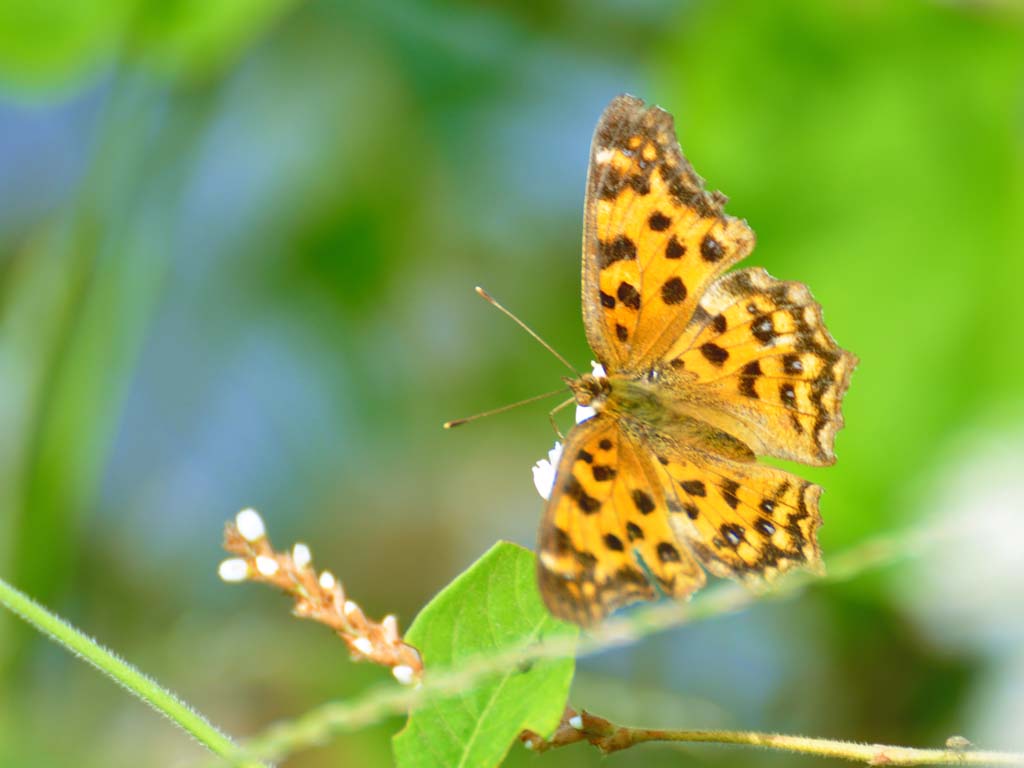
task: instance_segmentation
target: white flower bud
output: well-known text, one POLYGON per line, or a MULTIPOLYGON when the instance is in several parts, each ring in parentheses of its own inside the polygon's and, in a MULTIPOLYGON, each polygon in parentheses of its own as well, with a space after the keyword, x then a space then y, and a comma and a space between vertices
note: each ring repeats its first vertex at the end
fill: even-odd
POLYGON ((241 558, 230 558, 221 562, 218 568, 218 575, 224 582, 235 583, 244 581, 248 578, 249 572, 249 567, 247 561, 241 558))
POLYGON ((265 536, 265 525, 257 511, 251 508, 246 508, 239 512, 236 516, 235 520, 236 526, 239 532, 244 539, 251 542, 257 541, 265 536))
POLYGON ((311 552, 307 545, 300 543, 296 543, 293 548, 292 555, 292 559, 296 567, 300 569, 304 568, 310 564, 311 560, 311 552))
POLYGON ((279 565, 275 558, 267 556, 258 556, 256 559, 256 566, 259 573, 266 577, 272 577, 279 571, 279 565))
POLYGON ((412 667, 403 663, 392 668, 392 673, 398 682, 404 685, 409 685, 415 682, 415 673, 412 667))

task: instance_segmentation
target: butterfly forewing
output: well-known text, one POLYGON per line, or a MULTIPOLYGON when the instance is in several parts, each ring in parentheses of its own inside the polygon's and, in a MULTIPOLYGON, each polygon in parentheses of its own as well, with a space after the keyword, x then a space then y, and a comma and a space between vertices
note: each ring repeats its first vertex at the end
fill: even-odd
POLYGON ((613 610, 634 601, 653 598, 655 594, 632 554, 624 511, 627 500, 632 504, 633 491, 651 492, 643 487, 645 477, 629 444, 622 442, 617 424, 607 416, 596 416, 575 426, 567 437, 540 533, 538 548, 538 574, 541 593, 551 612, 558 617, 584 625, 592 624, 613 610))
POLYGON ((621 95, 605 110, 593 137, 586 201, 583 267, 583 310, 589 343, 607 367, 635 370, 647 360, 659 357, 677 339, 697 309, 699 300, 712 280, 751 251, 755 236, 744 222, 723 214, 724 197, 719 193, 708 193, 679 148, 671 115, 656 107, 646 108, 641 100, 621 95))
POLYGON ((555 484, 540 535, 538 564, 541 593, 553 614, 587 626, 617 608, 638 600, 654 599, 657 591, 676 597, 687 596, 704 584, 704 574, 687 547, 681 544, 669 521, 669 509, 676 506, 676 501, 667 499, 657 471, 651 465, 646 449, 610 418, 599 416, 577 425, 569 434, 557 472, 555 484))

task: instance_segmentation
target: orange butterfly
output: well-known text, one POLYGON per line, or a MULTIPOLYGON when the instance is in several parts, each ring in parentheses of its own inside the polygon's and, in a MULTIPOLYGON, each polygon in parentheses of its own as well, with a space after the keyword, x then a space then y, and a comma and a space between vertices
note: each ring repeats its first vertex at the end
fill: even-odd
POLYGON ((571 429, 560 458, 539 535, 538 577, 542 596, 554 615, 583 625, 592 624, 623 604, 656 598, 656 591, 685 598, 705 584, 704 571, 754 582, 770 578, 797 565, 818 565, 819 486, 755 460, 759 454, 821 466, 834 463, 833 440, 842 423, 840 404, 857 357, 839 348, 824 327, 820 308, 802 283, 778 281, 757 267, 722 274, 752 251, 755 236, 745 222, 723 214, 724 195, 708 192, 680 150, 670 114, 626 94, 613 100, 602 115, 593 138, 585 204, 582 300, 587 339, 608 375, 587 374, 567 381, 577 403, 597 412, 571 429))

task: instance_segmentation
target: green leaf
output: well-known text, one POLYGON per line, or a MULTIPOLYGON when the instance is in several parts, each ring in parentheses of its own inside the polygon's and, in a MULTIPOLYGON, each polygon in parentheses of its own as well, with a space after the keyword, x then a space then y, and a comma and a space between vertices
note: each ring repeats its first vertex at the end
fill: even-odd
MULTIPOLYGON (((479 682, 476 687, 447 698, 431 700, 412 712, 405 728, 392 740, 397 764, 402 768, 434 766, 454 767, 495 766, 501 762, 518 733, 527 728, 547 736, 557 726, 565 706, 576 660, 572 659, 540 660, 525 668, 513 666, 479 682)), ((422 652, 427 676, 445 669, 458 669, 468 661, 494 655, 557 635, 576 634, 578 629, 552 618, 543 604, 536 585, 534 556, 529 550, 501 541, 439 594, 420 612, 405 638, 422 652)))

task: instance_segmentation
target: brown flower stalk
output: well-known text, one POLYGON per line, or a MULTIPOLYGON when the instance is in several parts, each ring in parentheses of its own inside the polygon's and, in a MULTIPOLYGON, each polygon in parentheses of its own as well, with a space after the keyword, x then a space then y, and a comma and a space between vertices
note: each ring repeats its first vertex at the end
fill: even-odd
POLYGON ((688 730, 650 729, 616 725, 601 717, 566 707, 560 724, 549 739, 529 730, 523 731, 519 738, 528 749, 539 752, 583 741, 588 742, 606 754, 652 741, 726 744, 737 745, 828 757, 875 766, 969 765, 1024 765, 1024 754, 976 750, 963 736, 951 736, 942 749, 922 749, 879 744, 869 744, 836 740, 750 731, 688 730))
POLYGON ((379 623, 368 619, 359 605, 347 597, 341 584, 329 570, 318 573, 313 569, 311 552, 305 544, 297 543, 288 554, 275 552, 267 536, 263 520, 254 509, 244 509, 225 526, 224 549, 235 556, 223 561, 217 571, 225 582, 253 581, 271 584, 294 598, 293 615, 327 625, 346 643, 354 660, 367 660, 390 668, 395 678, 403 684, 417 683, 422 676, 423 664, 418 650, 402 641, 395 615, 387 615, 379 623))

